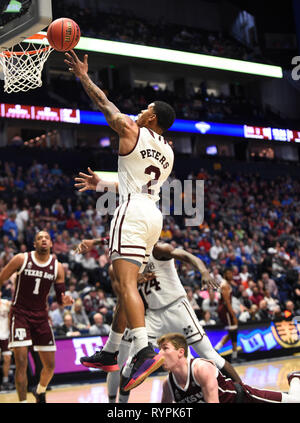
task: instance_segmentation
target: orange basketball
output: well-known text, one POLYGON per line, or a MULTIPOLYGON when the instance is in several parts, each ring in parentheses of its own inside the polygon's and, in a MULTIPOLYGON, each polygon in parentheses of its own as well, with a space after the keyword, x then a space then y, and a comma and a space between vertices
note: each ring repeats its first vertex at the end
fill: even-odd
POLYGON ((49 26, 47 32, 47 36, 49 44, 56 50, 62 52, 68 51, 74 48, 78 43, 80 39, 81 34, 79 26, 76 22, 69 18, 60 18, 53 21, 49 26))

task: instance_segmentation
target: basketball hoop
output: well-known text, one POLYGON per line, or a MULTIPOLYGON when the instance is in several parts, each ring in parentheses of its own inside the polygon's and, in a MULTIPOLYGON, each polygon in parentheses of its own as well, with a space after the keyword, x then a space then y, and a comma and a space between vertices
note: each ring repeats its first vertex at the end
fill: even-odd
POLYGON ((21 43, 15 45, 4 51, 0 52, 0 63, 2 67, 4 76, 4 92, 9 93, 22 91, 24 92, 42 86, 42 71, 45 62, 48 58, 53 49, 50 45, 46 45, 47 39, 44 34, 36 34, 35 35, 27 38, 28 40, 33 39, 39 39, 42 44, 37 46, 34 42, 29 42, 25 49, 21 43))

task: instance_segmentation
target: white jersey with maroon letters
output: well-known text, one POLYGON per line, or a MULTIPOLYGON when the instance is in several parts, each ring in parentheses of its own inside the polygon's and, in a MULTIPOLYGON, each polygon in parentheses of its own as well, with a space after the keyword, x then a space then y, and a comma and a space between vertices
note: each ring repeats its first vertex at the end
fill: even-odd
POLYGON ((149 280, 145 283, 139 285, 139 290, 146 303, 148 309, 154 310, 163 308, 174 302, 177 299, 186 297, 186 292, 179 278, 175 265, 175 259, 163 260, 158 260, 154 258, 153 254, 151 254, 148 263, 144 272, 151 272, 155 273, 155 277, 151 280, 149 280))
POLYGON ((173 150, 163 136, 158 134, 151 130, 143 127, 139 129, 136 145, 132 151, 128 154, 123 155, 119 154, 118 164, 119 192, 122 201, 126 200, 131 193, 131 199, 134 194, 145 194, 149 198, 153 199, 155 202, 159 201, 159 195, 162 184, 166 181, 172 170, 174 158, 173 150))
POLYGON ((140 267, 139 271, 142 272, 147 262, 154 245, 158 240, 162 230, 163 216, 156 203, 160 198, 160 189, 172 171, 174 156, 172 148, 162 136, 147 128, 140 128, 135 147, 130 153, 123 155, 119 154, 118 169, 120 204, 116 209, 110 227, 110 238, 109 249, 112 260, 123 258, 136 264, 140 267))

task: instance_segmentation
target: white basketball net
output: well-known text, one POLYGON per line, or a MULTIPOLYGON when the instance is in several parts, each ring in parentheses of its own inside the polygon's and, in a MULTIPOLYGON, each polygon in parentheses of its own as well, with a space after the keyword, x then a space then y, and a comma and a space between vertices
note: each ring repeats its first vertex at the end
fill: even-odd
POLYGON ((51 46, 45 44, 46 38, 40 41, 43 43, 37 45, 32 42, 28 43, 25 48, 21 43, 14 46, 0 53, 0 63, 2 67, 4 75, 4 91, 8 93, 23 91, 24 92, 42 86, 42 71, 45 62, 53 50, 51 46))

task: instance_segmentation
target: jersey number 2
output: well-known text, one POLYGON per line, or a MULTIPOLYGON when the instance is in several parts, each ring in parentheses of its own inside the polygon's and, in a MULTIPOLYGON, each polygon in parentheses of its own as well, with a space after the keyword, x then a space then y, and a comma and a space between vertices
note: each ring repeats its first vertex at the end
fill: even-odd
POLYGON ((146 193, 152 195, 154 195, 154 192, 151 188, 151 186, 156 185, 161 174, 161 172, 159 168, 155 166, 151 165, 145 169, 144 173, 148 175, 154 174, 154 178, 152 179, 150 179, 150 181, 142 187, 142 193, 146 193))

